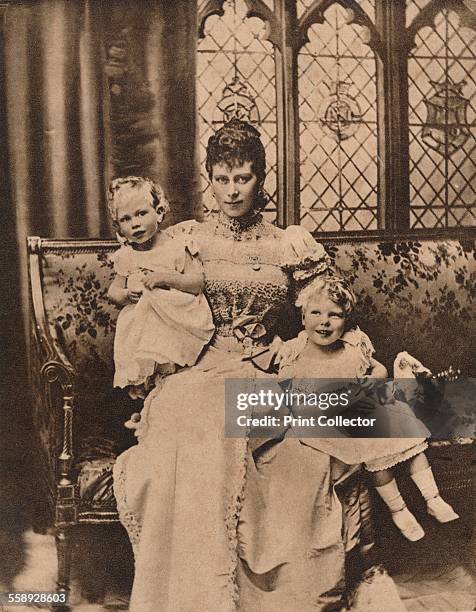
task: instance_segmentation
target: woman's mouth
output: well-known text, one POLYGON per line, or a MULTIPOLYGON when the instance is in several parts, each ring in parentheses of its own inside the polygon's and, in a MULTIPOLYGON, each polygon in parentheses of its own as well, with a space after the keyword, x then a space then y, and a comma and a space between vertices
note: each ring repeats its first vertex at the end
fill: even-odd
POLYGON ((137 239, 140 239, 145 233, 145 231, 141 230, 133 233, 133 237, 137 239))

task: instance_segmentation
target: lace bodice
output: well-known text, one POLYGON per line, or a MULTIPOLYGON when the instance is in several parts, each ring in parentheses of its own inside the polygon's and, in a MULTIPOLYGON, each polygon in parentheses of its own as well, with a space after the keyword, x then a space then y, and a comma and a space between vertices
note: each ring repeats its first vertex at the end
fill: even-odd
POLYGON ((268 344, 279 331, 279 325, 284 308, 290 300, 294 275, 304 261, 305 267, 320 265, 325 258, 324 251, 304 229, 298 228, 291 231, 279 229, 264 221, 261 214, 245 221, 229 218, 220 214, 204 223, 186 222, 171 230, 189 232, 196 241, 205 272, 205 293, 211 308, 218 336, 233 336, 246 343, 246 338, 255 344, 268 344), (306 238, 297 241, 301 246, 296 249, 293 245, 296 241, 296 231, 306 238))

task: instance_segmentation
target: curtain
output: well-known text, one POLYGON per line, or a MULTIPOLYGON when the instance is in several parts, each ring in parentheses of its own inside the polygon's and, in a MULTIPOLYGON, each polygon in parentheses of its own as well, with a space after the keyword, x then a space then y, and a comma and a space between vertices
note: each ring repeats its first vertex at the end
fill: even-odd
POLYGON ((158 1, 40 0, 35 2, 17 2, 4 7, 1 25, 0 70, 0 169, 3 179, 0 186, 2 221, 0 225, 2 252, 0 268, 4 287, 0 310, 2 330, 2 440, 0 448, 0 488, 8 498, 0 500, 0 514, 24 494, 25 486, 21 481, 29 471, 28 430, 30 424, 27 381, 28 281, 25 239, 29 234, 47 237, 113 237, 105 202, 106 187, 111 178, 128 174, 145 175, 161 182, 172 205, 168 224, 192 217, 199 187, 195 158, 195 84, 196 5, 188 0, 158 1))

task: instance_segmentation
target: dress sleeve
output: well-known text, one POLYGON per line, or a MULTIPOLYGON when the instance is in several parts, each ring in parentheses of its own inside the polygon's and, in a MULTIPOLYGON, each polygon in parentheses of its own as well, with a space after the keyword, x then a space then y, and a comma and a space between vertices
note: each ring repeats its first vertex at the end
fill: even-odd
POLYGON ((359 328, 357 327, 344 333, 341 339, 354 355, 354 351, 358 351, 358 375, 363 377, 372 366, 372 360, 375 350, 369 337, 359 328))
POLYGON ((185 273, 198 272, 202 271, 202 264, 199 255, 199 251, 197 242, 192 235, 187 233, 176 235, 176 236, 173 240, 178 248, 175 259, 175 268, 178 273, 185 273))
POLYGON ((284 342, 279 351, 280 358, 279 367, 279 374, 282 375, 286 374, 286 370, 288 370, 306 346, 308 337, 306 332, 303 330, 296 337, 284 342))
POLYGON ((284 262, 283 269, 291 274, 295 282, 302 285, 309 281, 314 277, 332 270, 332 263, 322 244, 318 243, 309 232, 300 226, 294 225, 288 227, 284 233, 284 262))
POLYGON ((114 270, 118 275, 126 277, 130 274, 130 255, 127 250, 127 247, 121 246, 116 252, 111 255, 111 262, 112 260, 114 270))

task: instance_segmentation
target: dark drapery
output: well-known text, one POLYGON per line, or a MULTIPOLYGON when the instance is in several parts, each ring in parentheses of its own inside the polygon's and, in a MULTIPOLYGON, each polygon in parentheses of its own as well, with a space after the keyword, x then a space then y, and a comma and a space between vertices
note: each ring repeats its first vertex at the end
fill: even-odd
POLYGON ((28 328, 28 286, 25 243, 27 234, 54 237, 112 237, 105 201, 106 186, 111 177, 129 174, 146 175, 161 182, 172 204, 169 224, 193 216, 198 183, 195 159, 195 73, 196 5, 188 0, 129 1, 85 0, 38 0, 13 3, 4 8, 1 31, 0 86, 1 173, 3 178, 0 188, 2 219, 0 226, 2 250, 1 274, 4 286, 1 309, 2 345, 2 437, 0 464, 0 486, 7 482, 7 501, 0 500, 1 510, 26 489, 20 482, 28 470, 28 431, 29 423, 25 332, 28 328))

